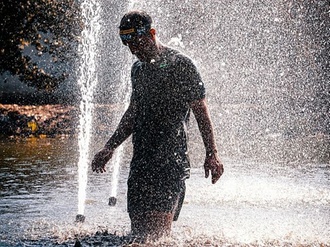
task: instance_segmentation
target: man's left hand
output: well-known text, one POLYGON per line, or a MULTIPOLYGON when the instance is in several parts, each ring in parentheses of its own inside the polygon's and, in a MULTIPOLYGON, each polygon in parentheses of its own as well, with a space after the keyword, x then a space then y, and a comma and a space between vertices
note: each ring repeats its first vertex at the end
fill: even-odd
POLYGON ((223 165, 216 153, 212 154, 209 156, 208 154, 205 160, 204 166, 205 172, 205 178, 207 178, 209 177, 209 173, 211 170, 212 184, 215 184, 219 179, 223 173, 224 171, 223 165))

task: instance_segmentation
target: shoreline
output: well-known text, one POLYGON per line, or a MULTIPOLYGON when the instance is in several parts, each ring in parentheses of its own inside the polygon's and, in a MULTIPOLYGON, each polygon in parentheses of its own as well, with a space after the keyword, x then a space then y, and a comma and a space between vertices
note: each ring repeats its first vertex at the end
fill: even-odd
POLYGON ((59 104, 33 105, 3 104, 0 104, 0 131, 3 136, 28 136, 32 135, 37 136, 43 135, 44 136, 51 137, 59 135, 73 135, 76 133, 79 117, 79 107, 59 104))

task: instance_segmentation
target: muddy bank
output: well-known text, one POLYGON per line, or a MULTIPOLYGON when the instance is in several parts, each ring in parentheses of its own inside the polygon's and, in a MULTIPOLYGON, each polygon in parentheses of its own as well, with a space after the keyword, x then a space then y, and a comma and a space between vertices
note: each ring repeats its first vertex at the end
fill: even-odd
POLYGON ((77 107, 57 104, 53 105, 28 105, 6 104, 0 104, 0 134, 6 136, 15 136, 44 135, 48 136, 63 135, 74 135, 78 129, 78 123, 79 111, 77 107))

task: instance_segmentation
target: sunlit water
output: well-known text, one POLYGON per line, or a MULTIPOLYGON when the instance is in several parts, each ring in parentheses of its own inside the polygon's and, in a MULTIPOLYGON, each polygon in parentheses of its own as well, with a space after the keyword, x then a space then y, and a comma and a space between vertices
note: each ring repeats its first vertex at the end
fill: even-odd
POLYGON ((78 214, 83 215, 85 209, 84 202, 86 198, 87 174, 89 159, 89 147, 91 139, 91 131, 93 124, 93 104, 94 90, 98 83, 96 69, 97 71, 97 62, 96 58, 97 54, 97 45, 100 26, 99 22, 100 14, 100 7, 97 1, 95 2, 86 0, 81 2, 82 20, 84 23, 84 28, 81 35, 81 42, 79 48, 80 57, 78 82, 77 82, 79 86, 81 95, 80 110, 79 135, 78 141, 79 151, 78 167, 79 173, 78 182, 79 180, 78 195, 78 214))
MULTIPOLYGON (((308 246, 330 245, 330 203, 330 165, 322 164, 298 163, 294 164, 245 162, 225 159, 225 173, 216 185, 211 185, 210 180, 205 179, 202 168, 193 168, 191 177, 187 182, 187 194, 181 215, 178 221, 174 223, 172 236, 162 242, 171 246, 189 246, 242 245, 246 244, 276 246, 304 244, 308 246)), ((68 138, 44 139, 29 139, 16 141, 4 139, 0 143, 0 176, 1 180, 0 205, 0 246, 51 246, 73 244, 76 238, 85 239, 85 243, 93 243, 97 231, 107 231, 118 236, 124 236, 129 233, 129 221, 126 209, 126 181, 128 172, 127 165, 123 165, 119 178, 117 207, 109 207, 108 203, 110 178, 109 174, 97 175, 89 172, 85 210, 86 222, 80 225, 75 223, 77 201, 78 173, 76 165, 77 151, 77 140, 68 138)), ((109 246, 109 239, 95 246, 109 246)))
MULTIPOLYGON (((330 246, 330 181, 327 137, 318 132, 310 132, 313 116, 291 98, 300 98, 307 102, 316 95, 318 88, 313 86, 313 82, 320 80, 317 66, 305 67, 308 62, 297 63, 298 59, 305 61, 305 53, 299 53, 301 45, 310 50, 308 37, 295 38, 304 30, 295 30, 295 19, 288 19, 285 1, 252 1, 243 5, 238 2, 196 1, 182 2, 173 9, 173 1, 155 1, 135 1, 113 2, 105 0, 101 2, 103 19, 99 22, 94 20, 95 12, 88 12, 93 29, 102 24, 100 35, 87 35, 90 39, 83 54, 89 56, 84 61, 92 62, 81 69, 92 82, 100 73, 102 79, 97 91, 108 99, 110 95, 117 95, 116 83, 124 86, 117 102, 123 102, 129 87, 129 67, 132 62, 126 57, 130 52, 121 46, 117 28, 122 13, 132 8, 144 8, 158 18, 155 22, 159 36, 167 43, 186 52, 197 60, 208 89, 208 97, 217 136, 221 145, 221 153, 233 158, 224 157, 225 173, 216 185, 211 185, 203 176, 200 154, 204 153, 200 139, 196 138, 196 128, 191 139, 193 164, 192 175, 187 182, 187 193, 183 209, 178 222, 174 223, 172 236, 160 244, 167 246, 234 246, 238 245, 283 246, 330 246), (252 154, 272 161, 273 163, 245 161, 237 157, 248 157, 252 154), (97 55, 89 48, 94 48, 96 40, 102 46, 97 55), (298 85, 295 91, 290 86, 299 83, 310 83, 310 87, 298 85), (288 103, 296 105, 288 110, 288 103), (289 55, 295 54, 296 60, 289 55)), ((82 149, 92 136, 81 136, 83 145, 73 138, 40 139, 32 138, 15 141, 6 139, 0 140, 0 214, 0 246, 72 246, 78 238, 87 246, 112 246, 111 241, 117 241, 117 246, 124 245, 124 238, 129 232, 129 221, 126 209, 126 181, 128 173, 129 151, 124 154, 118 149, 117 156, 108 165, 108 174, 92 174, 88 165, 88 149, 82 149), (86 219, 84 224, 75 224, 77 202, 86 219), (116 207, 108 207, 108 196, 117 196, 118 200, 116 207), (96 232, 106 232, 116 234, 102 240, 96 232), (82 170, 77 167, 77 159, 83 159, 82 170), (82 186, 77 182, 83 177, 82 186)), ((100 114, 97 124, 92 124, 91 119, 82 117, 84 131, 95 126, 105 125, 101 140, 93 141, 92 153, 102 146, 110 135, 125 107, 124 102, 109 124, 100 114)), ((92 102, 90 84, 83 84, 87 98, 81 103, 92 102)), ((90 115, 91 105, 81 105, 90 115)), ((129 144, 122 149, 130 149, 129 144)))

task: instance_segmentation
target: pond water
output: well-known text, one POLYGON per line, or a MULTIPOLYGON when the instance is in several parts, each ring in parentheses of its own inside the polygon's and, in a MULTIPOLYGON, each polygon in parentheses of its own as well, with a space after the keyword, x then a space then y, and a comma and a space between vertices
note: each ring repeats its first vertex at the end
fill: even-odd
MULTIPOLYGON (((210 180, 205 179, 202 168, 193 167, 191 177, 187 182, 187 193, 181 215, 178 221, 174 223, 171 237, 155 245, 164 246, 255 246, 302 246, 330 246, 330 164, 298 163, 279 163, 247 162, 225 158, 225 173, 216 185, 212 185, 210 180)), ((129 220, 126 210, 126 182, 128 171, 128 164, 123 164, 119 178, 118 201, 116 207, 109 207, 108 202, 111 189, 111 166, 105 174, 92 174, 89 170, 85 213, 86 221, 82 224, 74 223, 77 212, 78 173, 77 168, 77 139, 64 137, 66 138, 54 138, 0 139, 0 146, 0 246, 73 246, 77 238, 85 246, 124 246, 125 237, 129 232, 129 220)))

